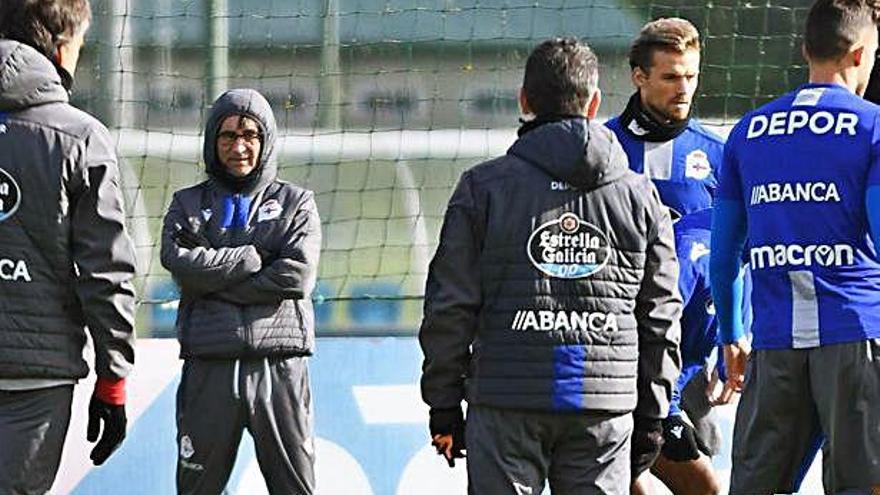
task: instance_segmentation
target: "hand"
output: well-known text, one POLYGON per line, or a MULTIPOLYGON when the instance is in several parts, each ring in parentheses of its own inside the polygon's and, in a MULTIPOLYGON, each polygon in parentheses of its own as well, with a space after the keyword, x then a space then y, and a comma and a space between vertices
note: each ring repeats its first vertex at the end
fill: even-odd
POLYGON ((255 249, 260 257, 262 266, 265 267, 271 264, 277 257, 274 253, 267 249, 257 244, 254 244, 255 249))
POLYGON ((465 458, 465 421, 460 406, 459 408, 441 409, 431 408, 429 427, 432 440, 431 444, 436 448, 438 455, 443 455, 450 467, 455 467, 455 458, 465 458))
POLYGON ((725 405, 731 402, 737 391, 727 380, 726 370, 721 367, 716 366, 711 375, 707 385, 706 392, 708 403, 712 406, 718 406, 725 405), (721 383, 721 392, 715 391, 721 383))
POLYGON ((705 394, 710 405, 717 397, 715 391, 721 379, 722 380, 726 381, 726 371, 723 377, 721 375, 722 372, 717 365, 712 371, 705 390, 705 394))
POLYGON ((668 417, 663 423, 664 444, 662 448, 662 454, 667 458, 673 461, 679 462, 683 462, 695 460, 700 457, 700 451, 710 456, 710 452, 708 448, 697 434, 692 425, 687 422, 680 415, 676 414, 668 417))
POLYGON ((464 450, 464 446, 457 444, 454 435, 433 435, 431 444, 435 447, 438 455, 444 456, 450 468, 455 467, 455 459, 465 457, 464 450))
POLYGON ((654 419, 635 416, 631 447, 631 479, 634 480, 653 465, 660 453, 664 442, 662 421, 658 419, 654 419))
POLYGON ((93 395, 88 408, 88 415, 87 438, 89 442, 98 442, 89 456, 96 466, 103 464, 115 450, 119 447, 126 435, 127 418, 124 405, 115 405, 109 404, 100 399, 97 395, 93 395), (102 421, 103 423, 103 432, 98 440, 102 421))
POLYGON ((751 350, 749 343, 743 338, 736 342, 724 345, 724 359, 727 376, 723 389, 717 397, 710 397, 710 404, 714 406, 727 404, 731 402, 735 393, 740 393, 743 389, 746 364, 751 350))
POLYGON ((211 246, 210 242, 202 235, 183 227, 179 223, 175 223, 174 228, 175 230, 171 237, 179 247, 187 249, 192 249, 199 247, 210 248, 211 246))

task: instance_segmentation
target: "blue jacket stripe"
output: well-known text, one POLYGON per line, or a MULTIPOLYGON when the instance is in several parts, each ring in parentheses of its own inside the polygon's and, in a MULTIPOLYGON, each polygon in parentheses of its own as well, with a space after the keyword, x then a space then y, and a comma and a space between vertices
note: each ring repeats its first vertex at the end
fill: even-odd
POLYGON ((585 407, 582 403, 584 395, 584 381, 587 358, 585 345, 561 345, 554 348, 553 410, 581 410, 585 407))

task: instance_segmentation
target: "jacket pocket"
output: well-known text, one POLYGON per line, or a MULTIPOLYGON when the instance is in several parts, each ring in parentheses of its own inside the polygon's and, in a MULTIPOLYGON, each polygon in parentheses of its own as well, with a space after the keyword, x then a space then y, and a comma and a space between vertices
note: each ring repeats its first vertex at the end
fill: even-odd
POLYGON ((249 339, 250 351, 258 355, 262 355, 300 353, 304 350, 305 334, 303 327, 305 315, 295 301, 287 299, 271 305, 253 305, 245 308, 245 319, 250 332, 249 339))
POLYGON ((236 356, 247 347, 247 335, 248 326, 243 320, 241 312, 237 306, 218 300, 207 298, 202 298, 193 302, 189 309, 184 323, 181 327, 183 339, 181 343, 185 351, 195 355, 236 356))

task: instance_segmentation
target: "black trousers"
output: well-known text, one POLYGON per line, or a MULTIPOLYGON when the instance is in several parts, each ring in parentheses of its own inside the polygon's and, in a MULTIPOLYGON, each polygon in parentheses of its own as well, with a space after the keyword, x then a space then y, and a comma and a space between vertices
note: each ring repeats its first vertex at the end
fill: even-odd
POLYGON ((633 425, 631 414, 531 412, 481 406, 470 406, 467 412, 466 435, 468 482, 468 493, 472 495, 540 495, 547 480, 554 495, 628 495, 630 482, 630 438, 633 425))
POLYGON ((70 421, 73 392, 73 384, 48 388, 20 391, 0 391, 0 495, 42 495, 49 491, 55 479, 59 466, 64 442, 70 421))
POLYGON ((243 431, 247 429, 253 438, 259 466, 271 494, 313 494, 315 484, 313 423, 307 361, 305 357, 229 360, 186 360, 177 397, 178 454, 177 475, 177 489, 180 494, 218 495, 222 492, 232 471, 243 431))

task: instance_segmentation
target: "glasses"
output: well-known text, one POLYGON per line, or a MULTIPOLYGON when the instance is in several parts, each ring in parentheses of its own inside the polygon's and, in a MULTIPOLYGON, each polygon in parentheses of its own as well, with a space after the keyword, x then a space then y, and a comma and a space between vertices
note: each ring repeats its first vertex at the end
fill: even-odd
POLYGON ((244 140, 245 144, 252 146, 260 142, 261 136, 259 132, 252 130, 247 130, 240 133, 228 130, 226 131, 222 131, 218 133, 218 141, 221 146, 230 146, 238 141, 240 138, 244 140))

